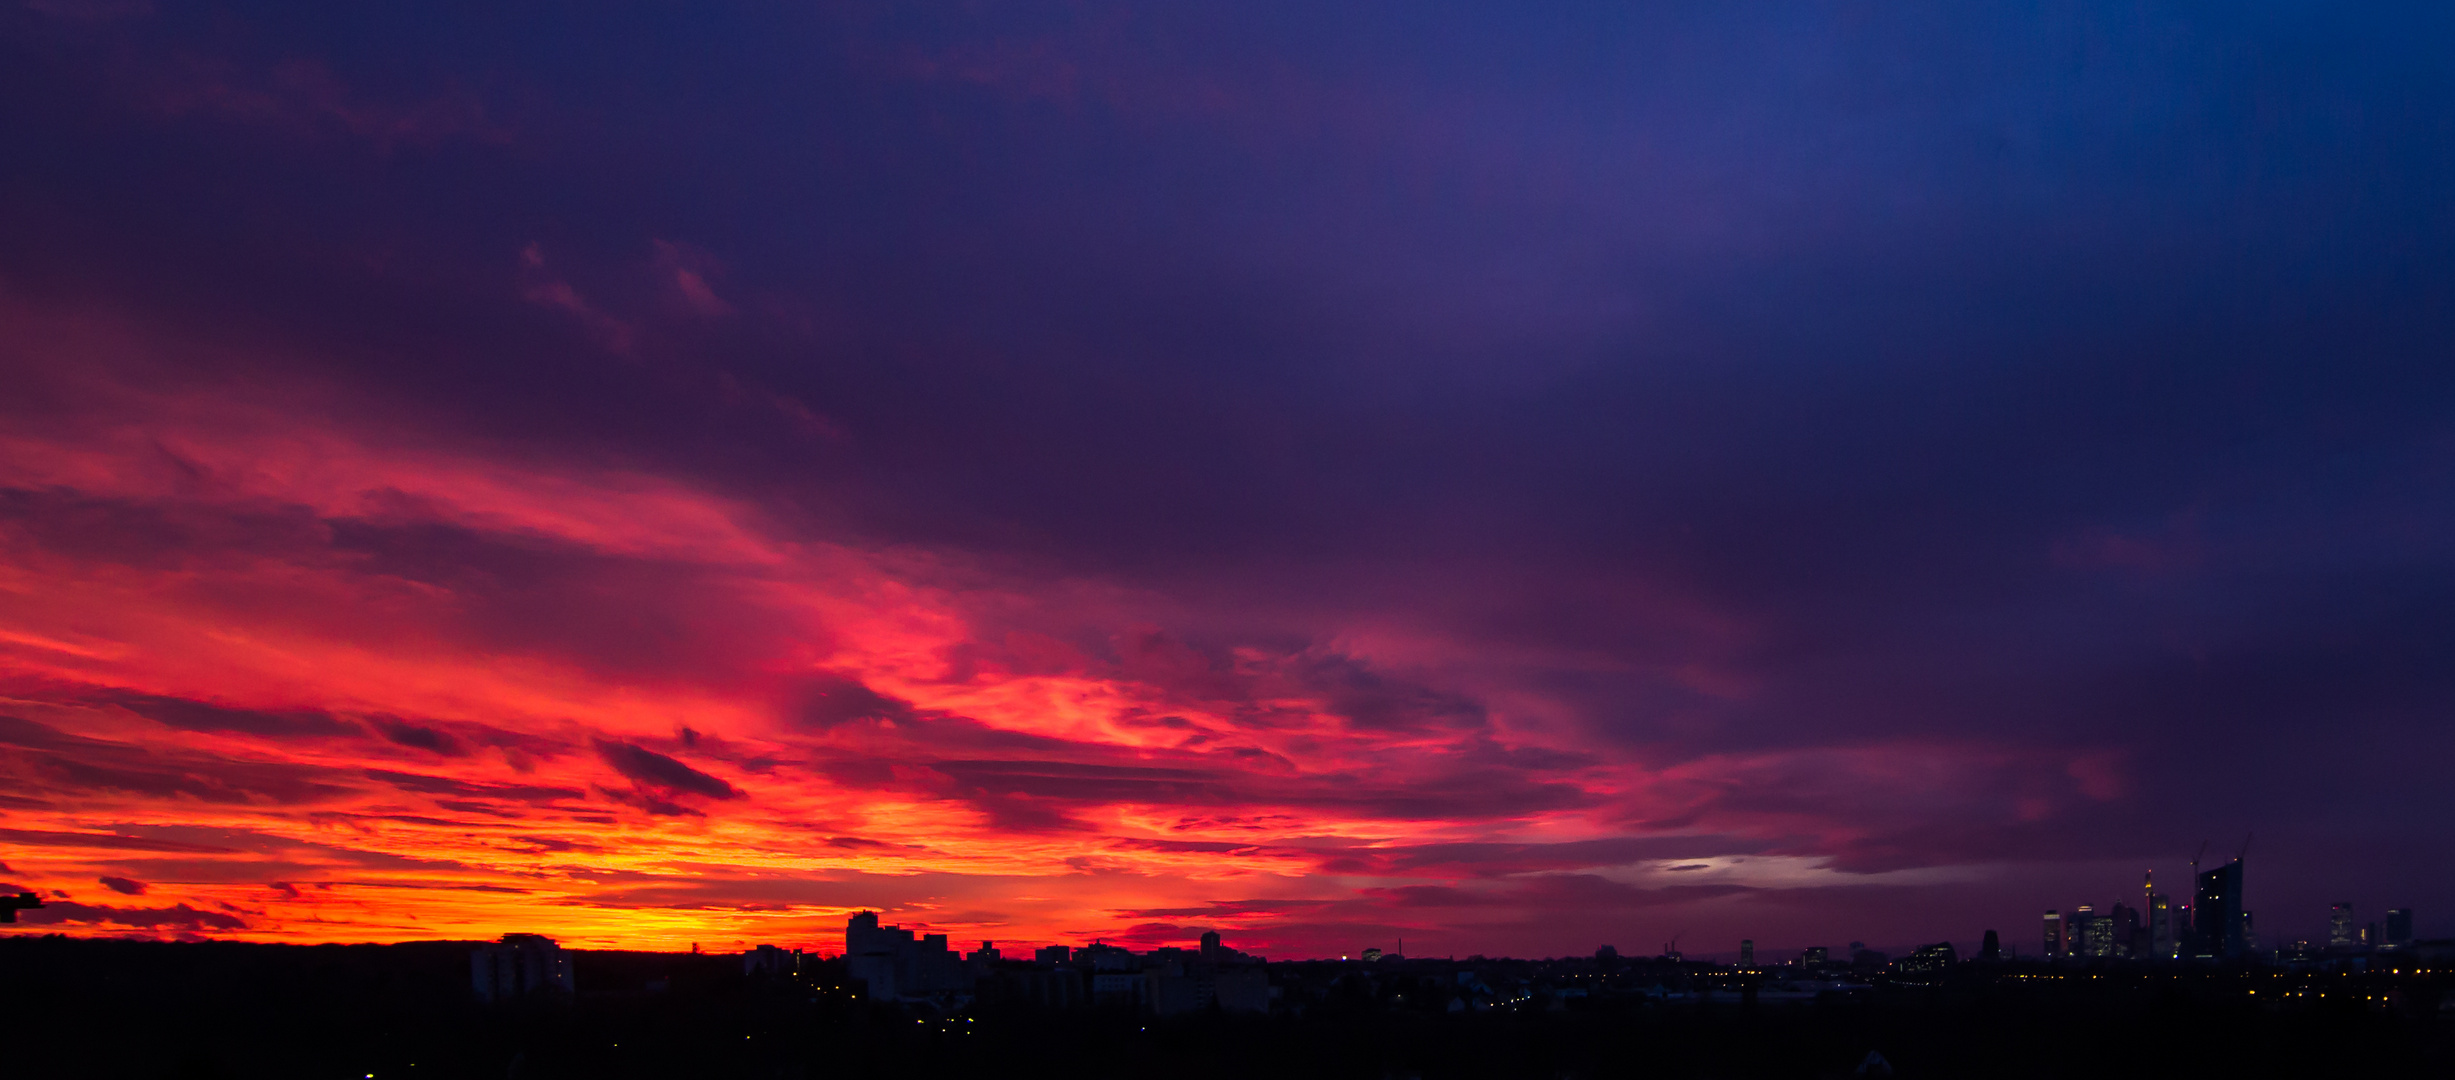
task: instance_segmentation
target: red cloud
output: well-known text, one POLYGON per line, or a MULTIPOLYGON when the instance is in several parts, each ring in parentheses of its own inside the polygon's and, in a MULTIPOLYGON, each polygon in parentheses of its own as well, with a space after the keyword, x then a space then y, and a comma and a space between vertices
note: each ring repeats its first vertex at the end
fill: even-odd
MULTIPOLYGON (((1258 944, 1337 949, 1340 935, 1540 935, 1511 914, 1539 903, 1589 924, 1763 891, 1703 860, 1822 854, 1864 871, 1963 857, 2027 813, 2116 797, 2121 774, 2099 759, 2047 761, 1978 744, 1895 744, 1647 762, 1411 665, 1322 642, 1199 642, 1143 620, 1126 594, 987 569, 956 553, 863 546, 793 533, 755 506, 672 477, 524 456, 431 434, 341 395, 293 389, 288 398, 149 389, 96 363, 59 385, 84 411, 0 437, 0 574, 5 574, 0 769, 14 800, 0 852, 30 888, 102 883, 169 904, 140 910, 58 905, 44 919, 108 931, 206 933, 276 940, 478 936, 538 928, 582 942, 650 946, 751 935, 828 942, 849 908, 902 905, 905 921, 1010 940, 1100 934, 1153 942, 1213 918, 1258 944), (1674 883, 1644 877, 1672 861, 1692 868, 1674 883), (1935 834, 1937 813, 1970 822, 1964 834, 1935 834)), ((126 350, 140 337, 60 331, 46 348, 126 350)), ((1416 654, 1457 656, 1418 637, 1416 654)))

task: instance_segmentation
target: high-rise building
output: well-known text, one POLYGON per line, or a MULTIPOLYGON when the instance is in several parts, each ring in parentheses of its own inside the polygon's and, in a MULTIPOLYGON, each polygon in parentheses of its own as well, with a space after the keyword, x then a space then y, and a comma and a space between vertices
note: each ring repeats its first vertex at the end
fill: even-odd
POLYGON ((1810 967, 1820 966, 1829 963, 1830 954, 1828 946, 1807 947, 1803 952, 1801 959, 1802 965, 1810 967))
POLYGON ((2110 929, 2110 945, 2103 955, 2114 956, 2130 956, 2140 951, 2139 941, 2142 930, 2138 911, 2118 902, 2110 910, 2106 919, 2110 929))
POLYGON ((2092 928, 2100 919, 2093 906, 2084 904, 2077 907, 2066 914, 2063 921, 2064 955, 2074 957, 2085 957, 2091 954, 2089 938, 2092 928))
POLYGON ((512 933, 503 935, 498 942, 481 945, 472 952, 472 987, 479 1001, 493 1003, 532 998, 556 998, 568 1000, 576 996, 575 983, 569 958, 553 939, 537 934, 512 933))
POLYGON ((2354 920, 2352 906, 2349 902, 2338 902, 2330 906, 2327 943, 2330 949, 2349 950, 2356 945, 2354 920))
POLYGON ((1994 962, 2003 959, 1999 937, 1997 931, 1993 929, 1984 930, 1983 941, 1978 959, 1983 962, 1994 962))
POLYGON ((2064 950, 2064 926, 2062 917, 2058 909, 2049 909, 2044 913, 2043 936, 2042 942, 2044 955, 2049 959, 2062 955, 2064 950))
POLYGON ((2158 959, 2173 959, 2178 953, 2180 935, 2176 933, 2179 915, 2165 894, 2152 892, 2148 897, 2148 947, 2144 955, 2158 959))
POLYGON ((2194 930, 2196 923, 2196 913, 2192 906, 2195 897, 2186 892, 2183 896, 2169 897, 2171 917, 2171 931, 2174 941, 2174 958, 2181 958, 2193 955, 2194 930))
POLYGON ((2109 916, 2096 913, 2091 905, 2081 905, 2066 921, 2066 937, 2072 954, 2092 958, 2103 958, 2112 955, 2114 922, 2109 916))
POLYGON ((2412 921, 2412 910, 2408 908, 2397 908, 2386 911, 2383 947, 2389 949, 2401 949, 2409 947, 2413 938, 2412 921))
POLYGON ((961 955, 948 949, 946 934, 915 935, 910 929, 880 924, 877 912, 860 912, 848 919, 844 960, 847 976, 864 987, 865 996, 873 1000, 888 1001, 971 988, 972 973, 963 966, 961 955))
POLYGON ((1740 944, 1739 959, 1739 966, 1744 969, 1753 969, 1755 964, 1754 943, 1752 939, 1743 939, 1740 944))
POLYGON ((2239 857, 2221 866, 2199 873, 2195 879, 2196 891, 2190 955, 2207 958, 2227 958, 2240 956, 2251 950, 2245 936, 2246 923, 2243 907, 2244 864, 2239 857))
POLYGON ((2156 956, 2154 923, 2158 897, 2153 884, 2153 870, 2143 871, 2142 904, 2138 911, 2137 917, 2141 924, 2134 931, 2130 942, 2131 954, 2138 957, 2156 956))

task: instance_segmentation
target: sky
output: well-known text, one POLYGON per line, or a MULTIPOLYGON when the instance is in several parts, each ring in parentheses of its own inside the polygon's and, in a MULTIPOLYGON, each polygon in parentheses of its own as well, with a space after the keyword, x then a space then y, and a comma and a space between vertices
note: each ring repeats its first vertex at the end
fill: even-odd
POLYGON ((2247 848, 2247 902, 2267 943, 2322 936, 2328 903, 2415 908, 2421 936, 2455 935, 2455 730, 2455 9, 2433 4, 1060 4, 537 6, 12 0, 0 15, 0 886, 47 897, 8 932, 320 942, 551 936, 584 948, 839 947, 852 911, 972 942, 1184 944, 1206 928, 1275 959, 1400 947, 1415 955, 1737 952, 2003 938, 2032 952, 2041 910, 2129 901, 2247 848))

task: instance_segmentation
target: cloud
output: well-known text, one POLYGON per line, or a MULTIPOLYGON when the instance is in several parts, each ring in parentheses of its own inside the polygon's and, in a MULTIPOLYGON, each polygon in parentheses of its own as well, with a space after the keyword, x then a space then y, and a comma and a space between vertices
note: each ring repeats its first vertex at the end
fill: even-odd
POLYGON ((407 773, 378 769, 365 769, 364 774, 368 777, 404 790, 474 799, 499 800, 535 804, 547 804, 562 800, 579 798, 585 793, 578 788, 524 784, 509 784, 407 773))
POLYGON ((722 780, 697 770, 673 758, 624 742, 599 739, 594 744, 601 759, 623 776, 644 787, 671 795, 687 794, 721 800, 745 798, 745 793, 722 780))
POLYGON ((209 804, 234 805, 257 803, 308 805, 343 799, 348 789, 332 783, 326 769, 292 762, 232 759, 215 754, 174 748, 157 751, 136 744, 74 736, 21 718, 0 715, 0 771, 12 776, 21 790, 47 792, 62 798, 91 798, 117 794, 153 798, 186 798, 209 804))
POLYGON ((99 879, 100 883, 113 891, 126 895, 142 895, 148 890, 145 883, 122 877, 105 876, 99 879))
POLYGON ((726 269, 711 253, 691 245, 657 240, 652 244, 658 271, 669 279, 674 294, 689 311, 700 317, 719 318, 735 314, 736 306, 716 295, 710 281, 726 269))
POLYGON ((120 851, 136 851, 190 854, 231 854, 235 849, 217 846, 128 835, 8 829, 0 829, 0 840, 12 844, 45 847, 83 848, 120 851))
POLYGON ((120 693, 105 699, 164 725, 192 731, 237 733, 265 737, 286 737, 346 734, 348 726, 330 715, 316 710, 272 711, 234 708, 210 702, 146 695, 120 693))
POLYGON ((881 694, 854 678, 838 674, 823 674, 804 680, 799 687, 800 699, 796 710, 797 718, 803 722, 822 727, 857 721, 911 721, 916 715, 911 703, 881 694))
POLYGON ((545 273, 546 259, 540 244, 531 242, 521 250, 520 262, 525 281, 520 290, 520 297, 531 304, 561 311, 573 319, 594 339, 610 352, 627 355, 633 350, 639 331, 629 322, 603 310, 587 299, 568 281, 545 273))
POLYGON ((121 908, 53 900, 40 908, 19 912, 19 922, 36 925, 69 925, 101 928, 116 927, 151 930, 174 930, 191 932, 247 930, 250 924, 237 916, 220 912, 199 910, 185 903, 162 908, 121 908))
POLYGON ((417 724, 397 718, 380 716, 368 718, 380 734, 390 742, 447 757, 464 757, 470 752, 467 745, 447 731, 436 727, 417 724))
POLYGON ((360 140, 384 154, 401 147, 431 149, 450 140, 500 145, 511 140, 515 129, 497 120, 481 96, 453 86, 420 100, 379 100, 351 86, 326 62, 309 58, 286 59, 259 70, 191 54, 148 73, 138 81, 147 106, 174 118, 191 116, 307 137, 341 135, 360 140))

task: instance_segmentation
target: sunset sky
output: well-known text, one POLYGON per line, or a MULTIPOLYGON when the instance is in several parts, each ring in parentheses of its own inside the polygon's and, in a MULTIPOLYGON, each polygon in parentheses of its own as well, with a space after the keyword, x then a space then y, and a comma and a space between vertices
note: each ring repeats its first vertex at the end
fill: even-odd
POLYGON ((2134 901, 2144 870, 2181 892, 2193 853, 2249 849, 2248 900, 2269 943, 2321 934, 2329 902, 2417 908, 2422 937, 2455 932, 2455 48, 2455 6, 2316 4, 1763 5, 867 4, 674 9, 10 0, 0 17, 0 883, 47 900, 5 931, 317 942, 484 938, 526 930, 592 948, 838 947, 853 910, 975 942, 1185 944, 1205 928, 1278 959, 1398 946, 1418 955, 1763 950, 2004 937, 2031 952, 2042 908, 2134 901))

